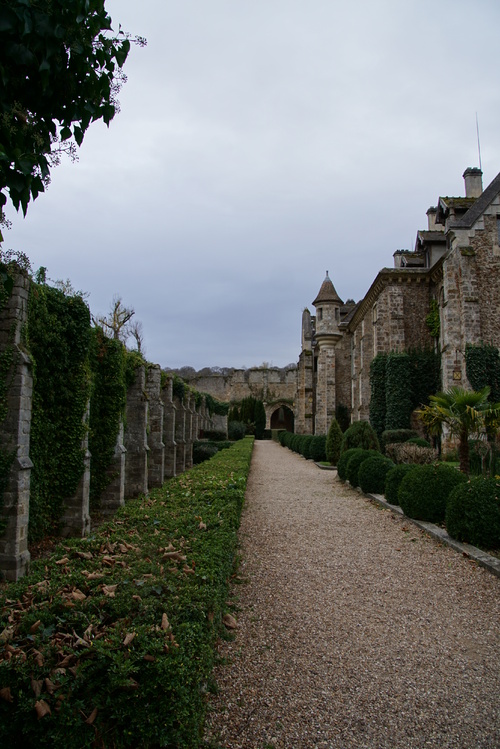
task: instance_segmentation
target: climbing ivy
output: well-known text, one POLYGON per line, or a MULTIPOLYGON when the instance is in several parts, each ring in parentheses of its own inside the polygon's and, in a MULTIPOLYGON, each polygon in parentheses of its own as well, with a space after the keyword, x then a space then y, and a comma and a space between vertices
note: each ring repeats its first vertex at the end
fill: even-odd
POLYGON ((369 418, 372 426, 380 439, 382 433, 385 429, 386 417, 386 374, 387 354, 378 354, 372 361, 370 365, 370 383, 371 387, 370 412, 369 418))
POLYGON ((466 367, 467 377, 473 389, 478 391, 487 385, 490 389, 489 400, 494 403, 500 402, 500 356, 498 348, 487 344, 481 344, 479 345, 467 345, 465 353, 466 367))
POLYGON ((440 335, 440 322, 439 305, 436 299, 431 299, 430 306, 430 310, 425 319, 425 322, 429 330, 431 336, 438 339, 440 335))
POLYGON ((33 464, 31 480, 29 539, 33 541, 56 529, 61 517, 64 501, 75 493, 84 469, 84 456, 82 444, 86 428, 84 421, 90 393, 90 377, 89 354, 91 335, 89 308, 80 296, 66 296, 63 292, 44 284, 32 283, 29 303, 26 342, 33 361, 33 402, 30 447, 30 454, 33 464))
POLYGON ((412 371, 411 360, 407 353, 391 353, 387 355, 386 368, 386 429, 400 429, 409 428, 411 415, 413 410, 412 387, 412 371))
POLYGON ((108 474, 108 468, 112 460, 121 420, 124 416, 126 401, 126 355, 125 348, 119 340, 107 338, 100 326, 92 330, 91 347, 92 388, 89 428, 89 449, 91 454, 90 509, 98 508, 101 494, 111 481, 113 477, 108 474))
POLYGON ((370 368, 371 399, 370 404, 370 422, 379 436, 386 430, 409 429, 411 414, 414 409, 427 403, 429 397, 440 389, 440 355, 431 349, 412 349, 406 352, 383 354, 379 354, 372 360, 370 368))

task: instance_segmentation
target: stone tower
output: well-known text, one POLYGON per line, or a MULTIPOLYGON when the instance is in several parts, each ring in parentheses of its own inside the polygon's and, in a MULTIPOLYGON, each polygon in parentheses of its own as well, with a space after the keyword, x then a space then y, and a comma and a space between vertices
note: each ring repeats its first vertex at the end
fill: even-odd
POLYGON ((335 371, 335 347, 343 335, 339 329, 340 315, 340 309, 343 304, 335 289, 327 271, 319 292, 313 304, 316 309, 315 333, 317 349, 316 367, 315 412, 314 434, 326 434, 332 420, 335 415, 335 394, 336 390, 335 371))

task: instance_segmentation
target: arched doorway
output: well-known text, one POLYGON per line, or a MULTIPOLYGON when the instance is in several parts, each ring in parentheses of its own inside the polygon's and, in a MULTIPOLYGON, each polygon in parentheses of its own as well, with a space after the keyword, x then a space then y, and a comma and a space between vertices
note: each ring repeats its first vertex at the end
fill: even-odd
POLYGON ((292 410, 287 405, 280 405, 272 412, 270 422, 270 428, 273 430, 285 430, 290 432, 294 432, 294 415, 292 410))

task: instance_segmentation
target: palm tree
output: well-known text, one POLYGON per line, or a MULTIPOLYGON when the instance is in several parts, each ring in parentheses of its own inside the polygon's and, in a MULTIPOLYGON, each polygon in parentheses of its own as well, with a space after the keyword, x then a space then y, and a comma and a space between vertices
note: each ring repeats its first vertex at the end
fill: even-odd
POLYGON ((500 404, 491 404, 488 400, 490 388, 486 387, 479 391, 471 391, 455 386, 448 390, 429 397, 430 404, 417 412, 431 434, 437 435, 441 434, 443 424, 446 424, 451 434, 457 436, 459 440, 459 454, 460 470, 465 473, 469 473, 469 437, 474 434, 479 434, 487 425, 489 438, 494 430, 495 434, 500 424, 500 404))

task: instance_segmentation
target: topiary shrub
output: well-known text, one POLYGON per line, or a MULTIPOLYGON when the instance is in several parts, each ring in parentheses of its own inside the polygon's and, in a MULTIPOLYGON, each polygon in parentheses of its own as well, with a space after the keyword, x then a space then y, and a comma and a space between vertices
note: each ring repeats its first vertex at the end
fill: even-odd
POLYGON ((395 466, 389 470, 386 476, 385 486, 385 490, 384 492, 386 501, 394 505, 398 505, 399 503, 398 495, 399 487, 404 476, 412 470, 416 466, 412 464, 403 463, 395 466))
POLYGON ((413 437, 407 440, 407 444, 414 444, 421 447, 427 448, 431 448, 431 444, 425 439, 421 437, 413 437))
POLYGON ((224 441, 228 438, 224 431, 214 430, 204 431, 204 437, 209 440, 215 442, 224 441))
POLYGON ((448 497, 451 491, 458 485, 467 481, 466 476, 455 468, 444 464, 417 466, 402 479, 398 494, 399 503, 405 514, 410 518, 437 523, 444 521, 448 497))
POLYGON ((418 433, 414 430, 408 429, 392 429, 382 432, 381 439, 382 446, 385 450, 385 446, 389 444, 404 443, 411 439, 418 437, 418 433))
POLYGON ((338 461, 337 466, 337 474, 340 479, 344 481, 346 480, 347 466, 348 462, 351 457, 359 448, 350 448, 341 454, 338 461))
POLYGON ((311 448, 311 444, 314 438, 313 435, 301 435, 301 438, 299 444, 300 449, 299 450, 300 453, 304 458, 309 459, 312 457, 310 452, 311 448))
POLYGON ((372 456, 377 456, 381 454, 373 450, 365 450, 358 448, 356 453, 351 456, 347 464, 346 473, 346 477, 353 488, 359 486, 359 469, 363 461, 372 456))
POLYGON ((343 434, 337 419, 334 418, 331 423, 326 440, 325 451, 326 458, 330 463, 332 465, 336 465, 340 456, 340 451, 342 442, 343 434))
POLYGON ((380 452, 380 447, 377 435, 370 423, 366 421, 356 421, 346 431, 343 436, 341 447, 341 454, 348 449, 355 448, 359 448, 367 450, 373 449, 380 452))
POLYGON ((386 474, 394 467, 394 463, 389 459, 381 455, 375 455, 364 460, 359 467, 358 474, 359 485, 363 492, 371 492, 379 494, 383 494, 385 490, 386 474))
POLYGON ((315 435, 312 440, 310 447, 310 457, 316 462, 327 461, 326 452, 326 445, 327 439, 326 435, 315 435))
POLYGON ((246 426, 244 422, 238 421, 228 421, 228 439, 232 441, 236 441, 244 438, 246 434, 246 426))
POLYGON ((449 496, 446 509, 445 521, 449 535, 458 540, 488 549, 495 549, 500 548, 500 485, 499 480, 480 476, 473 479, 454 488, 449 496))
POLYGON ((213 457, 219 451, 217 446, 214 444, 199 442, 195 442, 193 445, 193 464, 197 465, 198 464, 213 457))

